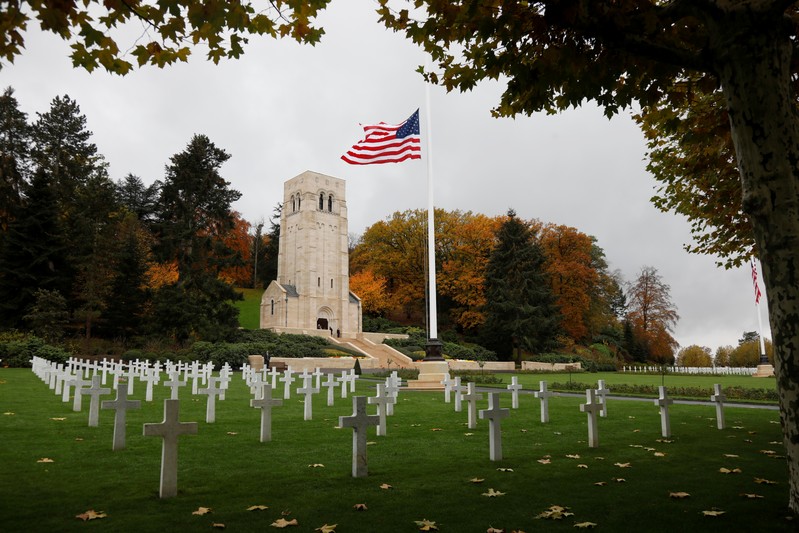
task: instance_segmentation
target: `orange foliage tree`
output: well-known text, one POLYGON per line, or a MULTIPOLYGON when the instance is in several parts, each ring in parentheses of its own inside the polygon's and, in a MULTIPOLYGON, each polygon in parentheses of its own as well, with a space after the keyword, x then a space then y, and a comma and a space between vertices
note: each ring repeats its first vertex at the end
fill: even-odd
POLYGON ((386 289, 387 278, 376 275, 371 269, 364 269, 350 276, 349 285, 350 290, 361 298, 363 311, 368 314, 380 316, 384 315, 392 306, 392 301, 391 296, 386 289))
POLYGON ((661 363, 671 363, 674 358, 674 350, 678 345, 671 333, 679 317, 670 298, 670 288, 663 280, 654 267, 645 266, 641 270, 636 280, 629 285, 627 293, 629 306, 627 318, 631 324, 636 337, 643 342, 650 360, 661 363))
POLYGON ((251 224, 242 218, 239 212, 233 212, 233 229, 216 236, 225 245, 220 249, 231 250, 228 253, 238 254, 241 260, 236 264, 224 267, 219 273, 220 278, 239 287, 248 287, 252 285, 253 275, 251 266, 252 260, 252 237, 249 232, 251 228, 251 224))

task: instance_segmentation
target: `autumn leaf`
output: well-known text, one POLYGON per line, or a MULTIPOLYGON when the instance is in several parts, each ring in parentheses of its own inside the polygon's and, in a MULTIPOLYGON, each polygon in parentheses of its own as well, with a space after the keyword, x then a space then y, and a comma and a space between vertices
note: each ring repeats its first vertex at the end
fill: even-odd
POLYGON ((653 456, 654 455, 656 457, 665 457, 666 455, 666 453, 662 452, 654 452, 653 456))
POLYGON ((212 526, 210 527, 217 529, 224 529, 226 528, 225 524, 221 523, 212 523, 212 526))
POLYGON ((684 499, 690 497, 690 494, 686 492, 671 492, 670 494, 669 492, 669 497, 675 499, 684 499))
POLYGON ((291 526, 299 526, 298 521, 295 519, 289 520, 291 521, 281 518, 271 524, 272 527, 281 528, 285 528, 291 526))
POLYGON ((484 479, 482 478, 473 478, 469 480, 471 483, 478 484, 484 482, 484 479))
POLYGON ((237 432, 230 431, 226 433, 227 435, 234 436, 238 434, 237 432))
POLYGON ((739 458, 739 455, 735 454, 724 454, 723 456, 726 458, 739 458))
POLYGON ((731 470, 723 467, 719 469, 720 474, 721 473, 726 474, 737 473, 735 474, 742 473, 742 470, 739 468, 735 468, 731 470))
POLYGON ((16 414, 13 412, 4 412, 3 414, 7 416, 12 416, 16 414))
POLYGON ((616 466, 620 468, 631 468, 631 463, 627 462, 628 463, 618 463, 618 462, 613 464, 616 466))
POLYGON ((606 486, 607 484, 607 482, 601 481, 593 483, 596 486, 606 486))
POLYGON ((440 428, 432 428, 431 431, 436 432, 442 431, 442 429, 440 428))
POLYGON ((491 526, 487 529, 486 533, 503 533, 506 531, 503 529, 498 529, 491 526))
POLYGON ((437 531, 438 529, 434 521, 430 521, 426 519, 419 521, 415 521, 415 523, 419 528, 420 531, 433 531, 433 530, 437 531))
POLYGON ((101 519, 107 517, 106 513, 101 511, 97 512, 93 510, 88 510, 83 513, 75 516, 84 521, 97 519, 101 519))
POLYGON ((492 488, 489 488, 488 492, 484 493, 482 493, 483 496, 490 497, 496 497, 505 495, 507 493, 496 491, 492 488))
POLYGON ((579 523, 575 523, 574 526, 576 528, 585 529, 594 528, 598 525, 597 524, 592 522, 583 522, 579 523))
POLYGON ((309 464, 308 467, 313 468, 324 468, 324 465, 319 463, 314 463, 316 464, 309 464))
POLYGON ((357 511, 363 511, 367 510, 367 505, 364 503, 358 503, 353 506, 353 508, 357 511))
POLYGON ((199 515, 201 516, 209 513, 212 512, 212 508, 203 507, 199 507, 197 510, 192 512, 193 515, 199 515))
POLYGON ((245 510, 250 511, 261 510, 265 510, 269 509, 269 507, 264 505, 254 505, 249 507, 245 510))
POLYGON ((38 460, 37 459, 37 463, 52 463, 55 461, 49 458, 42 458, 38 460))
POLYGON ((772 455, 777 453, 776 451, 772 450, 760 450, 759 453, 767 455, 772 455))
POLYGON ((762 478, 755 478, 755 483, 760 484, 773 485, 777 484, 777 482, 769 480, 762 478))
POLYGON ((52 417, 54 418, 50 418, 50 420, 57 421, 62 421, 66 420, 66 417, 52 417))
POLYGON ((587 464, 578 464, 577 466, 578 468, 587 469, 589 468, 587 464))
POLYGON ((379 489, 380 488, 386 490, 392 489, 393 487, 392 485, 384 483, 385 484, 380 485, 379 489))
POLYGON ((497 468, 497 471, 502 472, 513 472, 513 469, 511 468, 497 468))
POLYGON ((720 516, 725 513, 725 511, 714 509, 712 510, 706 510, 701 513, 705 516, 712 517, 716 517, 720 516))
POLYGON ((567 454, 566 457, 572 459, 579 459, 581 458, 579 454, 567 454))
POLYGON ((542 464, 551 464, 551 460, 549 459, 540 459, 536 461, 542 464))
POLYGON ((322 533, 335 533, 336 528, 338 524, 334 524, 330 525, 326 524, 316 529, 313 531, 318 531, 322 533))
POLYGON ((619 483, 623 483, 626 482, 626 479, 622 478, 612 478, 612 481, 619 483))
POLYGON ((535 518, 540 519, 550 519, 559 520, 569 516, 573 516, 573 514, 567 510, 570 508, 557 505, 551 505, 550 508, 536 516, 535 518))
POLYGON ((752 493, 742 493, 741 496, 748 499, 762 499, 765 497, 763 496, 758 494, 752 493))

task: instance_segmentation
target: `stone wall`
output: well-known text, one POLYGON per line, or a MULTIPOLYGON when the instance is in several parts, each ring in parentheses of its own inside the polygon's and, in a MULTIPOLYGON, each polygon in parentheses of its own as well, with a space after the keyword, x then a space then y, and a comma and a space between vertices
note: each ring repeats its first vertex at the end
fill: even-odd
POLYGON ((568 371, 570 366, 573 371, 582 371, 581 363, 577 362, 573 363, 549 363, 533 361, 522 361, 522 370, 539 371, 568 371))

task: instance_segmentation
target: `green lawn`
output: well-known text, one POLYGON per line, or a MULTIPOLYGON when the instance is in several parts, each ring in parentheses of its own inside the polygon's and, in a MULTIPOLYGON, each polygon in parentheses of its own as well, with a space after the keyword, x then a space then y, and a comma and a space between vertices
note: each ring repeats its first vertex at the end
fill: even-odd
POLYGON ((239 310, 239 325, 244 329, 259 329, 260 325, 260 309, 261 297, 264 291, 263 289, 259 289, 237 288, 236 290, 242 294, 245 299, 233 302, 239 310))
MULTIPOLYGON (((87 428, 88 397, 82 413, 74 413, 27 369, 0 369, 0 513, 3 531, 209 531, 213 523, 223 523, 230 531, 262 531, 283 515, 300 523, 292 530, 311 532, 325 524, 338 524, 338 532, 373 532, 416 531, 415 520, 434 520, 442 532, 485 532, 490 526, 512 530, 572 531, 575 524, 590 521, 602 531, 795 531, 794 523, 786 520, 788 495, 787 472, 782 452, 778 412, 758 409, 727 409, 728 430, 716 430, 713 406, 673 405, 671 410, 672 442, 661 441, 658 409, 649 402, 615 402, 599 425, 600 448, 587 448, 586 417, 579 410, 580 399, 563 397, 550 399, 550 424, 539 423, 539 402, 530 395, 522 395, 520 408, 503 422, 504 460, 492 463, 488 457, 488 426, 482 419, 475 430, 466 429, 466 411, 456 414, 440 393, 402 392, 384 438, 369 432, 369 478, 351 478, 351 430, 335 428, 338 416, 351 414, 351 398, 326 408, 324 395, 314 397, 314 421, 303 421, 303 405, 296 396, 273 411, 273 442, 259 443, 259 411, 248 407, 249 392, 237 374, 225 401, 217 403, 216 424, 205 424, 205 402, 181 390, 181 421, 198 421, 198 435, 180 437, 178 497, 167 500, 157 498, 161 439, 141 436, 143 422, 160 422, 168 389, 157 386, 155 401, 128 413, 127 450, 111 452, 113 411, 102 411, 99 428, 87 428), (534 518, 552 505, 568 506, 574 515, 558 521, 534 518), (90 508, 107 513, 107 518, 86 523, 74 517, 90 508), (701 514, 716 507, 726 513, 712 519, 701 514), (205 517, 191 514, 201 506, 213 509, 205 517), (669 498, 671 492, 689 492, 687 499, 669 498), (483 496, 490 488, 506 494, 498 497, 483 496), (267 505, 267 511, 246 511, 252 505, 267 505), (719 468, 740 469, 742 473, 722 474, 719 468), (358 502, 367 504, 366 512, 352 509, 358 502), (776 484, 757 484, 755 479, 766 479, 776 484), (748 499, 741 494, 757 494, 763 498, 748 499)), ((359 381, 358 394, 372 394, 373 382, 359 381)), ((144 388, 138 384, 133 398, 143 399, 144 388)), ((509 395, 503 394, 502 406, 510 406, 509 395)))

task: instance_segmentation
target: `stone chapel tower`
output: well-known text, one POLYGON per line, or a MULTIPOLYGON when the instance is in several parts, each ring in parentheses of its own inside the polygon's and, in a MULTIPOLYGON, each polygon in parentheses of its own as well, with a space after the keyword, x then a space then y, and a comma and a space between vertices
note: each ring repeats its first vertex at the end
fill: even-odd
POLYGON ((360 299, 349 291, 348 238, 347 212, 344 180, 310 171, 306 171, 284 183, 284 194, 280 225, 280 236, 277 280, 272 281, 262 296, 260 318, 260 327, 282 332, 299 333, 323 333, 352 338, 362 332, 360 299))

